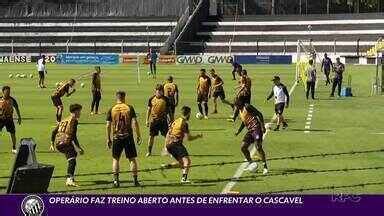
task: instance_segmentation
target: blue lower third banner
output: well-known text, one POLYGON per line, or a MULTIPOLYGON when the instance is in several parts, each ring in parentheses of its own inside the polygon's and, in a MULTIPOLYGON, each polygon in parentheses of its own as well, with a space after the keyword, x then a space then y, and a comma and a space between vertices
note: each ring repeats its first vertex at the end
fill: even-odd
POLYGON ((178 210, 182 210, 179 215, 193 215, 202 214, 206 215, 210 214, 215 215, 239 215, 239 213, 247 212, 252 213, 257 208, 258 214, 274 212, 286 215, 292 211, 300 210, 305 215, 312 215, 314 209, 322 209, 322 213, 338 213, 341 215, 356 215, 365 211, 382 212, 377 210, 384 210, 384 196, 376 195, 346 195, 342 194, 334 195, 244 195, 237 194, 227 195, 121 195, 58 194, 46 194, 44 195, 0 195, 0 215, 67 215, 75 216, 78 215, 106 215, 117 214, 126 215, 127 209, 130 215, 146 215, 148 214, 159 215, 159 210, 168 215, 174 215, 178 210))
POLYGON ((119 56, 116 54, 102 54, 82 53, 59 53, 57 56, 57 63, 60 64, 118 64, 119 62, 119 56))
POLYGON ((233 58, 235 58, 235 62, 236 62, 240 64, 292 64, 292 56, 290 55, 237 55, 233 58))

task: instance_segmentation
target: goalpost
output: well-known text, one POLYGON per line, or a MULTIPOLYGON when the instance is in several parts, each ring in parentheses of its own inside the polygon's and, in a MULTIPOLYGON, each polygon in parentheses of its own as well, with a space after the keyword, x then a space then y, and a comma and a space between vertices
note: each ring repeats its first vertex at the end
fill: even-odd
POLYGON ((296 67, 296 74, 295 78, 298 83, 301 81, 306 89, 306 79, 307 79, 306 75, 306 71, 309 66, 309 60, 311 59, 313 60, 315 65, 316 65, 317 61, 317 53, 312 40, 298 40, 297 45, 296 67))

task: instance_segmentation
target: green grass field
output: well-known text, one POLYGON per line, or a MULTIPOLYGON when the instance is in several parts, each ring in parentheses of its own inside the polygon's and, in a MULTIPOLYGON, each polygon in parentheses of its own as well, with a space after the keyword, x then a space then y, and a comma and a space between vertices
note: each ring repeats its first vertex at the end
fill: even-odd
MULTIPOLYGON (((77 175, 76 179, 81 186, 77 188, 68 188, 64 186, 67 162, 62 154, 49 152, 51 130, 55 124, 55 108, 51 105, 50 97, 55 83, 92 70, 93 66, 63 65, 48 65, 48 89, 37 89, 37 78, 13 79, 8 78, 9 73, 34 73, 36 78, 35 65, 10 65, 0 65, 0 85, 11 85, 13 97, 18 100, 23 118, 22 126, 17 126, 17 138, 33 137, 37 143, 37 157, 40 163, 55 165, 54 175, 49 188, 49 192, 101 193, 220 193, 232 177, 243 161, 240 145, 244 132, 238 137, 233 136, 240 123, 230 123, 225 120, 231 113, 231 109, 219 103, 219 114, 211 115, 209 120, 198 120, 193 117, 190 122, 192 132, 204 134, 203 139, 185 143, 191 155, 192 165, 190 180, 194 183, 186 185, 179 184, 181 170, 171 169, 160 172, 160 164, 172 161, 169 157, 159 156, 164 140, 163 136, 156 139, 153 157, 145 158, 148 130, 145 126, 145 114, 147 101, 153 92, 154 84, 162 82, 168 75, 172 74, 181 91, 180 105, 190 105, 196 114, 195 91, 196 77, 200 66, 158 66, 159 75, 157 80, 147 79, 146 69, 142 69, 142 83, 137 85, 134 65, 103 66, 103 98, 101 104, 102 115, 90 116, 90 80, 83 80, 87 87, 81 88, 77 83, 77 92, 69 98, 63 100, 65 107, 64 116, 68 115, 68 107, 70 103, 81 103, 84 107, 78 130, 78 137, 85 150, 85 154, 78 157, 77 175), (105 148, 105 113, 114 103, 114 94, 117 89, 125 90, 127 94, 127 102, 134 106, 138 115, 144 141, 139 148, 139 177, 143 187, 133 188, 128 163, 125 159, 121 161, 121 188, 113 189, 111 170, 112 160, 110 151, 105 148)), ((264 177, 260 172, 253 174, 244 172, 231 190, 243 193, 325 193, 344 192, 360 194, 384 194, 384 117, 384 97, 380 96, 370 97, 370 85, 374 70, 374 66, 347 66, 347 73, 353 76, 353 90, 354 98, 329 99, 330 89, 321 81, 317 87, 319 101, 305 101, 303 86, 299 85, 293 90, 291 107, 286 110, 286 116, 289 121, 289 128, 285 131, 275 132, 269 131, 263 144, 269 160, 270 173, 264 177), (314 104, 313 118, 310 133, 304 133, 309 105, 314 104)), ((248 65, 246 67, 253 81, 253 94, 252 103, 262 111, 267 120, 273 116, 273 102, 266 103, 265 99, 271 88, 271 76, 278 74, 289 89, 294 83, 295 65, 248 65)), ((9 136, 4 128, 0 138, 0 192, 4 194, 13 161, 14 155, 10 153, 11 147, 9 136)), ((236 84, 231 78, 229 65, 217 66, 218 71, 224 79, 227 98, 231 100, 236 84)))

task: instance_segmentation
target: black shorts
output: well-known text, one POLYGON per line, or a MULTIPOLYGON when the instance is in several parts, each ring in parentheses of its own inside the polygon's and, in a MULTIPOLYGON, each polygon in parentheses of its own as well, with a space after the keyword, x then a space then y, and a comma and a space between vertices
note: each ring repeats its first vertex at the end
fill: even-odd
POLYGON ((223 91, 215 91, 212 95, 213 98, 218 98, 219 96, 221 100, 225 100, 225 92, 223 91))
POLYGON ((99 91, 93 90, 92 93, 93 99, 96 100, 100 100, 101 98, 101 92, 99 91))
POLYGON ((204 102, 208 102, 209 97, 208 93, 198 93, 197 98, 197 102, 200 103, 204 102))
POLYGON ((179 160, 185 157, 189 156, 189 155, 186 148, 185 147, 182 143, 173 143, 166 146, 168 152, 177 160, 179 160))
POLYGON ((170 110, 174 115, 176 107, 176 103, 174 97, 167 97, 169 102, 170 108, 170 110))
POLYGON ((169 127, 168 123, 166 119, 160 119, 156 120, 152 120, 152 122, 150 124, 150 136, 158 136, 160 131, 161 135, 165 137, 168 131, 168 127, 169 127))
POLYGON ((279 103, 275 104, 275 113, 278 115, 282 115, 284 111, 285 105, 285 103, 279 103))
POLYGON ((116 138, 113 140, 112 149, 112 156, 114 159, 118 159, 120 158, 123 151, 124 149, 126 157, 126 158, 131 159, 135 158, 137 157, 137 153, 136 149, 135 142, 132 135, 125 138, 116 138))
POLYGON ((45 73, 46 72, 42 71, 37 72, 39 73, 39 77, 40 79, 44 79, 45 77, 45 73))
POLYGON ((73 144, 58 144, 57 143, 56 148, 59 152, 64 154, 65 155, 67 160, 72 158, 76 158, 77 157, 77 153, 73 144))
POLYGON ((251 95, 241 95, 237 97, 236 98, 234 102, 236 104, 250 104, 251 100, 251 95))
POLYGON ((15 126, 14 122, 12 118, 8 119, 0 119, 0 131, 2 131, 3 127, 6 127, 7 132, 12 133, 10 134, 14 134, 16 132, 15 130, 15 126))
POLYGON ((324 69, 324 73, 327 75, 331 74, 330 73, 330 69, 324 69))
POLYGON ((61 98, 57 96, 51 96, 51 98, 52 102, 55 107, 63 106, 63 104, 61 98))
POLYGON ((253 143, 255 143, 257 149, 262 148, 263 133, 262 132, 260 128, 250 131, 248 131, 245 135, 243 139, 243 143, 248 147, 253 143))

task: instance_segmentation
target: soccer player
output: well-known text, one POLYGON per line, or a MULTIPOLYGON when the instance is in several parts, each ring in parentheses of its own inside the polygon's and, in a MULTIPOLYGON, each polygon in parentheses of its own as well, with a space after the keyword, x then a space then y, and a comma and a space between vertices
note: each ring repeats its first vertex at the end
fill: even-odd
POLYGON ((11 88, 8 86, 3 86, 2 89, 3 96, 1 97, 0 98, 0 131, 2 131, 3 127, 6 127, 7 132, 10 133, 12 144, 12 153, 16 154, 17 153, 16 146, 16 134, 15 125, 13 119, 13 112, 15 108, 18 118, 18 124, 21 125, 21 117, 17 101, 12 97, 11 96, 11 88))
POLYGON ((157 74, 156 67, 158 56, 156 52, 156 51, 151 48, 150 49, 148 55, 148 57, 150 69, 151 74, 154 79, 156 78, 156 72, 157 74))
POLYGON ((159 135, 159 131, 164 138, 168 131, 168 125, 172 120, 170 114, 170 103, 167 97, 164 96, 164 92, 163 85, 157 84, 155 88, 155 94, 149 99, 148 104, 146 123, 146 126, 149 127, 149 134, 150 136, 148 142, 148 149, 146 157, 152 156, 152 150, 154 142, 154 138, 159 135))
POLYGON ((211 92, 213 92, 212 94, 214 105, 214 109, 213 114, 214 114, 218 113, 217 108, 217 98, 219 98, 220 96, 221 101, 225 104, 232 106, 232 104, 225 99, 225 92, 223 87, 224 83, 220 76, 218 76, 218 75, 214 69, 211 69, 210 74, 211 72, 212 82, 212 87, 211 92))
POLYGON ((306 90, 306 96, 307 100, 309 99, 309 95, 311 92, 311 97, 314 101, 315 97, 315 88, 317 77, 316 66, 315 68, 314 63, 312 59, 309 60, 309 65, 310 65, 306 72, 307 81, 305 82, 307 83, 306 90))
POLYGON ((106 128, 107 138, 107 146, 109 149, 112 148, 113 165, 113 173, 114 177, 113 184, 114 187, 120 187, 119 177, 119 173, 120 167, 119 162, 123 149, 125 152, 126 157, 130 162, 130 166, 135 186, 140 186, 137 173, 138 167, 136 159, 137 153, 133 136, 133 130, 132 126, 134 127, 136 134, 136 142, 139 146, 141 143, 141 138, 139 126, 134 108, 132 106, 125 103, 125 99, 126 93, 122 91, 117 91, 116 96, 117 104, 110 109, 107 114, 107 124, 106 128))
POLYGON ((327 53, 324 54, 324 59, 322 61, 321 69, 324 73, 326 77, 326 85, 331 84, 330 80, 330 76, 331 68, 333 68, 333 64, 331 59, 327 56, 327 53))
POLYGON ((170 75, 167 79, 166 83, 164 85, 164 94, 168 99, 170 103, 170 113, 171 119, 174 119, 175 111, 176 107, 178 106, 179 98, 179 92, 178 87, 173 81, 173 77, 171 76, 170 75))
POLYGON ((262 113, 253 106, 249 104, 236 104, 240 111, 240 117, 242 121, 241 126, 235 134, 236 136, 240 134, 242 130, 243 130, 245 126, 248 130, 242 141, 241 150, 246 159, 248 163, 244 170, 250 171, 252 172, 256 171, 257 167, 257 163, 252 160, 249 149, 250 145, 254 143, 263 163, 263 174, 267 174, 268 170, 265 153, 262 146, 263 135, 266 131, 264 124, 264 119, 262 113))
POLYGON ((64 154, 68 162, 67 175, 66 186, 75 187, 79 186, 75 183, 74 176, 76 166, 77 150, 76 152, 75 145, 78 150, 79 154, 83 155, 84 151, 80 145, 77 136, 77 127, 79 118, 80 118, 82 107, 80 104, 71 104, 69 108, 71 115, 58 123, 56 127, 52 132, 51 139, 51 144, 50 149, 52 152, 56 148, 59 152, 64 154))
POLYGON ((338 95, 340 98, 342 84, 343 78, 343 74, 345 70, 345 65, 342 63, 341 62, 339 56, 337 59, 336 57, 336 62, 333 68, 334 70, 334 75, 333 82, 332 91, 330 95, 330 97, 334 97, 334 94, 337 86, 338 89, 338 95))
MULTIPOLYGON (((246 70, 243 70, 241 73, 240 84, 237 89, 238 89, 235 98, 235 103, 233 104, 250 104, 251 102, 251 94, 252 82, 249 76, 248 75, 246 70)), ((235 122, 239 114, 239 110, 238 110, 237 106, 233 106, 234 108, 234 114, 228 120, 232 122, 235 122)))
POLYGON ((281 83, 280 77, 278 76, 273 76, 275 77, 271 80, 274 82, 274 86, 270 94, 267 98, 267 102, 268 101, 273 97, 275 98, 275 111, 277 118, 277 125, 274 131, 279 131, 280 126, 281 124, 283 125, 283 129, 287 129, 288 125, 283 115, 284 109, 289 107, 289 103, 290 99, 289 93, 285 85, 281 83))
POLYGON ((242 69, 243 71, 242 65, 241 65, 233 60, 232 58, 230 61, 230 62, 233 68, 232 71, 233 80, 236 80, 236 74, 237 72, 238 76, 241 76, 242 69))
POLYGON ((46 88, 46 86, 44 84, 45 78, 45 74, 47 74, 46 66, 45 55, 42 55, 41 58, 38 59, 37 63, 37 67, 39 76, 39 80, 38 87, 42 88, 46 88))
POLYGON ((91 86, 92 96, 91 111, 91 115, 96 114, 98 114, 99 109, 99 105, 101 98, 101 78, 100 73, 101 75, 101 70, 100 66, 96 66, 95 68, 95 72, 92 75, 92 81, 91 86))
MULTIPOLYGON (((190 134, 188 123, 191 113, 191 107, 184 106, 181 110, 182 116, 176 119, 171 125, 167 134, 165 142, 167 151, 177 160, 178 164, 177 164, 182 170, 182 174, 181 183, 190 183, 187 179, 191 163, 188 152, 183 144, 183 140, 186 135, 188 141, 192 141, 199 138, 202 138, 202 134, 194 136, 190 134)), ((169 164, 161 167, 164 167, 162 168, 171 167, 175 164, 169 164)))
POLYGON ((65 95, 68 97, 73 94, 76 90, 74 87, 74 86, 76 82, 74 79, 70 79, 69 81, 65 82, 58 87, 54 92, 51 97, 52 102, 53 104, 56 108, 56 121, 59 122, 61 121, 63 109, 63 104, 61 98, 65 95))
POLYGON ((197 97, 198 109, 201 115, 202 114, 206 120, 207 118, 208 120, 208 101, 210 97, 211 93, 210 91, 211 89, 211 81, 210 77, 206 74, 206 70, 205 69, 201 69, 200 72, 198 79, 197 86, 197 97), (204 105, 204 110, 203 108, 204 105))

